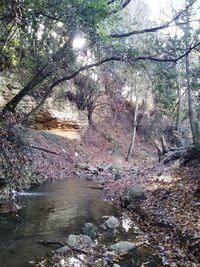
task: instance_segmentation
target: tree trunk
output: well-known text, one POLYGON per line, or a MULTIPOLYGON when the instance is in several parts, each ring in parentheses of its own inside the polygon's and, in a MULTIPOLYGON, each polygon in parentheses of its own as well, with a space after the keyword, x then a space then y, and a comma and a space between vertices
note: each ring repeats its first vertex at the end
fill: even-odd
POLYGON ((126 161, 130 161, 132 154, 135 140, 137 125, 137 120, 138 110, 139 102, 137 98, 136 99, 136 104, 134 116, 134 121, 133 128, 132 137, 128 153, 126 159, 126 161))
POLYGON ((89 126, 90 124, 95 131, 96 128, 93 121, 92 117, 94 109, 94 108, 93 104, 89 104, 87 106, 88 114, 88 118, 89 126))
POLYGON ((200 140, 200 126, 198 121, 197 118, 194 105, 194 101, 193 99, 191 86, 190 75, 190 66, 188 54, 185 59, 186 73, 187 88, 188 98, 189 114, 189 118, 192 135, 193 141, 193 143, 198 143, 200 140))
POLYGON ((8 111, 12 112, 14 113, 16 109, 17 106, 22 99, 33 90, 34 87, 44 80, 47 76, 47 74, 44 74, 43 71, 46 66, 44 66, 44 67, 37 72, 37 73, 27 85, 16 95, 9 101, 3 109, 3 114, 4 114, 8 111))
MULTIPOLYGON (((193 143, 198 143, 200 140, 200 127, 199 123, 197 119, 197 116, 195 108, 194 100, 192 95, 190 67, 190 59, 188 53, 185 57, 185 66, 186 78, 187 88, 188 100, 189 116, 190 126, 192 134, 193 143)), ((192 42, 191 37, 191 30, 190 23, 189 21, 192 15, 191 13, 191 9, 188 9, 186 13, 186 17, 187 23, 184 31, 184 35, 186 51, 190 48, 190 43, 192 42)), ((187 6, 188 2, 189 4, 188 0, 185 0, 185 5, 187 6)))
POLYGON ((161 137, 162 153, 163 155, 169 152, 170 149, 169 148, 167 144, 163 135, 161 137))
MULTIPOLYGON (((43 67, 39 70, 28 84, 16 95, 9 101, 3 109, 3 114, 7 113, 6 112, 6 111, 15 112, 17 106, 22 99, 27 95, 40 83, 52 73, 52 70, 47 72, 47 70, 44 70, 48 67, 46 66, 51 66, 52 62, 59 62, 60 58, 61 60, 62 55, 66 48, 68 44, 66 43, 64 46, 59 49, 58 50, 52 57, 48 59, 48 61, 44 63, 43 67)), ((71 40, 69 37, 68 43, 70 44, 71 40)), ((57 82, 53 83, 54 84, 57 82)))
POLYGON ((177 86, 177 99, 178 101, 177 106, 178 104, 177 109, 176 123, 175 127, 176 131, 178 131, 179 132, 181 128, 182 113, 183 101, 181 91, 180 81, 179 74, 179 72, 176 80, 177 86))
POLYGON ((161 156, 162 158, 163 153, 162 149, 159 144, 155 139, 154 142, 154 143, 156 147, 158 153, 159 161, 160 163, 161 160, 161 156))
POLYGON ((137 128, 136 130, 138 131, 141 127, 144 116, 145 111, 147 107, 147 94, 145 94, 145 96, 143 100, 142 99, 142 103, 140 107, 140 111, 138 115, 138 119, 137 128))

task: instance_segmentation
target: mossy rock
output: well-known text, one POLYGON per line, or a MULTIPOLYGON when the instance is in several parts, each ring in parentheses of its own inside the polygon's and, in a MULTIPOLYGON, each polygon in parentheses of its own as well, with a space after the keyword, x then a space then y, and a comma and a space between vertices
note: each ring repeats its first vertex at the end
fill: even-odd
POLYGON ((90 237, 86 235, 78 235, 70 234, 67 239, 67 244, 70 246, 78 249, 79 247, 79 243, 83 244, 84 245, 91 246, 93 242, 92 241, 90 237))
POLYGON ((123 207, 127 207, 131 202, 131 201, 138 200, 145 200, 147 198, 144 192, 139 189, 135 187, 131 187, 131 188, 127 190, 122 194, 121 199, 121 203, 123 207))
POLYGON ((94 224, 90 223, 86 223, 84 228, 83 230, 83 234, 90 237, 92 239, 94 239, 97 235, 97 228, 94 224))
POLYGON ((135 248, 135 244, 127 241, 122 241, 120 242, 119 242, 115 244, 110 246, 110 249, 115 251, 119 253, 123 253, 125 251, 131 251, 135 248))

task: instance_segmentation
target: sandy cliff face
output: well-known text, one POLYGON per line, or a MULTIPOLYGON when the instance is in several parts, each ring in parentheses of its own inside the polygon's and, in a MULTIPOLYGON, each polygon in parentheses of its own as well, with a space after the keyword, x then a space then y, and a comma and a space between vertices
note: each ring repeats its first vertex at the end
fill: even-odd
MULTIPOLYGON (((23 87, 23 86, 18 79, 16 74, 8 72, 9 71, 3 71, 5 72, 0 72, 0 109, 4 107, 6 103, 14 97, 23 87)), ((17 107, 17 111, 27 112, 27 113, 31 111, 36 105, 36 103, 33 97, 29 96, 26 96, 17 107)))
MULTIPOLYGON (((66 84, 60 86, 55 89, 51 97, 48 98, 44 106, 41 111, 37 112, 32 119, 30 123, 30 127, 34 129, 43 130, 56 134, 67 137, 78 138, 80 132, 84 131, 88 127, 87 112, 83 111, 79 111, 76 104, 72 103, 65 98, 58 98, 58 93, 67 91, 68 89, 66 84), (73 134, 69 133, 73 131, 73 134)), ((18 78, 17 75, 8 71, 3 71, 5 72, 0 72, 0 109, 4 107, 6 103, 16 95, 23 87, 18 78)), ((37 101, 31 96, 26 96, 20 103, 17 107, 17 111, 28 113, 37 106, 37 101)), ((71 89, 74 90, 74 88, 71 89)))
POLYGON ((65 137, 69 138, 70 139, 79 139, 82 131, 84 130, 84 123, 83 126, 81 120, 77 119, 78 120, 71 120, 68 115, 70 115, 63 112, 61 112, 50 110, 40 112, 36 113, 34 117, 31 121, 29 125, 30 128, 38 130, 43 130, 47 132, 65 137))

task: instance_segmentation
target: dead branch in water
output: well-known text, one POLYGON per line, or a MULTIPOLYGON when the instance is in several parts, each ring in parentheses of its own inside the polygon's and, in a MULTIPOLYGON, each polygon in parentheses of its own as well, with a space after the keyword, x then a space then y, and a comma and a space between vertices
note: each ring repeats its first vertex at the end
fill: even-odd
MULTIPOLYGON (((58 245, 65 246, 66 244, 62 242, 58 241, 49 241, 41 240, 37 242, 37 243, 48 246, 51 245, 58 245)), ((67 245, 70 249, 70 250, 80 253, 87 255, 88 255, 88 252, 87 251, 75 248, 67 244, 67 245)))

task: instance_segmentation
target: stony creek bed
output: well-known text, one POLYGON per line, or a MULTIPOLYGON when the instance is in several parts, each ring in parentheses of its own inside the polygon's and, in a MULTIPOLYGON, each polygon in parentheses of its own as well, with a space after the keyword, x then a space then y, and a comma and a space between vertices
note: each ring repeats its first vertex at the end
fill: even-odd
POLYGON ((0 215, 0 222, 1 231, 0 240, 0 267, 7 267, 46 266, 114 266, 122 266, 126 267, 133 266, 162 266, 161 261, 148 246, 145 242, 145 237, 133 222, 129 221, 127 215, 122 213, 109 203, 104 201, 102 191, 94 188, 94 183, 74 178, 69 178, 60 181, 48 182, 25 193, 18 196, 20 205, 24 206, 17 216, 9 215, 0 215), (73 251, 73 243, 80 234, 86 234, 91 235, 91 230, 89 233, 82 231, 86 223, 90 223, 95 226, 95 233, 98 236, 92 236, 92 244, 84 244, 83 240, 74 245, 75 249, 73 251), (52 261, 52 252, 67 244, 70 238, 71 250, 64 254, 61 248, 61 253, 56 253, 52 261), (118 244, 123 241, 122 246, 132 246, 128 254, 126 250, 111 249, 111 245, 118 244), (62 244, 57 244, 52 246, 47 246, 37 243, 42 240, 59 241, 62 244), (114 227, 111 219, 111 227, 104 223, 115 215, 114 227), (81 256, 81 251, 87 251, 87 254, 81 256), (68 259, 74 259, 75 262, 69 263, 68 259), (119 221, 115 224, 115 219, 119 221), (45 260, 40 260, 43 256, 45 260), (77 247, 80 251, 76 251, 77 247))

